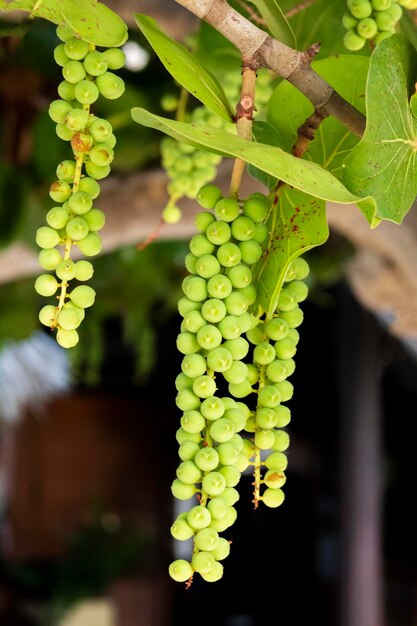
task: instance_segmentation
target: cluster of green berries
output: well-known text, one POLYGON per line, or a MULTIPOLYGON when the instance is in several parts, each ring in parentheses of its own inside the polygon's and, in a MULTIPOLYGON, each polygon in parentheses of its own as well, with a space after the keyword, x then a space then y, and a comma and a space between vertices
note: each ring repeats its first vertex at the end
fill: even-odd
POLYGON ((348 50, 355 51, 362 49, 367 42, 374 46, 379 44, 382 40, 392 35, 396 30, 396 26, 401 17, 403 12, 403 8, 417 8, 417 0, 347 0, 347 6, 348 10, 343 17, 343 24, 347 31, 344 37, 344 45, 348 50))
POLYGON ((176 346, 182 355, 181 370, 176 379, 176 405, 183 413, 176 435, 180 460, 171 489, 175 498, 190 501, 190 509, 178 515, 171 527, 171 536, 180 541, 193 539, 191 559, 178 558, 169 565, 169 575, 178 582, 190 582, 196 571, 209 583, 219 580, 223 573, 222 561, 230 553, 230 542, 220 535, 235 522, 237 515, 234 505, 240 497, 237 487, 243 472, 252 466, 254 475, 254 504, 261 502, 274 509, 283 503, 287 458, 284 452, 289 447, 289 436, 285 429, 290 420, 290 409, 283 404, 293 396, 293 385, 287 380, 295 370, 294 358, 299 338, 297 328, 304 319, 299 303, 307 297, 308 288, 303 280, 310 271, 305 260, 298 258, 290 264, 274 315, 266 321, 250 311, 256 300, 255 265, 261 260, 268 234, 265 223, 271 208, 270 201, 263 193, 253 193, 243 200, 223 196, 217 185, 207 184, 198 191, 197 200, 202 208, 195 218, 197 232, 190 240, 186 264, 188 275, 184 278, 178 307, 182 320, 176 346))
POLYGON ((62 67, 63 80, 58 87, 59 99, 52 101, 49 107, 49 116, 56 125, 56 132, 61 139, 70 142, 72 156, 58 164, 56 172, 57 179, 50 186, 49 195, 56 204, 46 214, 47 225, 39 227, 36 234, 36 243, 41 249, 38 259, 40 267, 48 272, 38 276, 35 282, 35 290, 43 297, 56 296, 58 302, 54 305, 46 305, 40 310, 39 317, 42 324, 56 330, 56 339, 61 346, 68 348, 75 346, 79 339, 77 328, 85 316, 85 309, 94 303, 95 292, 89 285, 80 284, 69 291, 69 281, 87 281, 92 277, 94 269, 91 262, 83 259, 76 261, 71 259, 73 245, 77 246, 82 256, 91 257, 99 254, 102 248, 102 241, 99 232, 105 224, 105 213, 93 205, 100 192, 99 181, 110 173, 116 140, 109 122, 91 113, 90 106, 101 96, 111 99, 120 98, 125 88, 124 81, 112 71, 122 68, 125 62, 124 52, 118 48, 110 48, 99 51, 92 45, 77 37, 72 30, 64 26, 58 26, 57 35, 61 42, 54 50, 55 61, 62 67))
MULTIPOLYGON (((195 199, 198 191, 202 186, 214 180, 217 174, 217 167, 221 160, 221 156, 204 151, 191 145, 178 142, 170 137, 165 137, 161 143, 161 163, 169 179, 167 187, 169 198, 168 202, 162 213, 163 220, 167 223, 177 223, 181 218, 181 210, 177 203, 182 198, 195 199)), ((235 133, 234 123, 229 123, 212 113, 205 106, 198 106, 189 115, 188 121, 192 123, 203 124, 235 133)), ((262 114, 272 92, 272 81, 270 72, 262 68, 258 74, 257 82, 256 101, 257 111, 262 114)), ((238 102, 241 80, 241 72, 234 71, 225 73, 223 86, 226 94, 231 102, 238 102)), ((173 111, 179 102, 172 95, 168 94, 162 99, 161 104, 166 110, 173 111)))

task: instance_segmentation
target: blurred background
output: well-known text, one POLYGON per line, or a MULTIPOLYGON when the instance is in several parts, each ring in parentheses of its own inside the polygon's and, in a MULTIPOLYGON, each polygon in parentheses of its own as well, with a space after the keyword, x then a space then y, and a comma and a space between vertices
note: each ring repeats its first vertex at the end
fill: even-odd
MULTIPOLYGON (((106 213, 102 253, 93 260, 96 301, 80 328, 80 345, 69 351, 61 349, 37 319, 44 302, 32 288, 39 271, 34 234, 51 205, 48 193, 58 163, 67 156, 67 145, 56 136, 47 110, 62 76, 52 57, 57 41, 54 25, 18 14, 0 14, 0 626, 9 626, 225 626, 260 626, 275 617, 288 626, 313 619, 322 626, 417 626, 417 518, 414 505, 417 384, 417 220, 412 210, 401 227, 386 223, 371 232, 357 208, 328 206, 329 241, 306 255, 312 269, 293 381, 291 440, 284 504, 279 509, 252 510, 250 476, 243 475, 237 521, 228 533, 233 546, 221 582, 210 584, 197 578, 189 589, 167 577, 167 566, 177 552, 168 530, 177 511, 170 490, 177 463, 176 431, 179 425, 174 382, 181 365, 174 342, 181 322, 177 311, 188 238, 194 231, 195 201, 181 199, 182 219, 176 224, 161 223, 161 213, 167 202, 167 175, 161 167, 161 135, 131 121, 130 108, 138 105, 165 116, 163 97, 179 91, 138 30, 132 17, 136 11, 152 15, 170 35, 178 39, 195 32, 197 21, 173 1, 106 2, 128 22, 127 66, 120 72, 128 87, 120 100, 97 103, 96 114, 110 119, 118 140, 111 175, 101 182, 100 208, 106 213)), ((337 0, 334 11, 325 24, 319 19, 328 3, 317 0, 309 17, 316 27, 315 38, 340 29, 344 3, 337 0)), ((226 161, 219 165, 217 183, 226 191, 231 164, 226 161)), ((243 182, 243 194, 263 187, 248 175, 243 182)), ((343 52, 339 43, 330 52, 343 52)))

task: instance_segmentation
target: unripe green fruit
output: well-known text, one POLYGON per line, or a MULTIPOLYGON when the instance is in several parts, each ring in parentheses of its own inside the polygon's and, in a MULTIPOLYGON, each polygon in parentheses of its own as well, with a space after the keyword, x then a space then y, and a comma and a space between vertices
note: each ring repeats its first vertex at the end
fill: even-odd
POLYGON ((108 62, 105 55, 101 52, 94 50, 87 54, 84 60, 84 67, 87 73, 93 76, 98 76, 104 73, 108 68, 108 62))
POLYGON ((182 214, 181 210, 178 206, 170 204, 163 209, 162 214, 162 218, 165 223, 170 224, 174 224, 180 221, 182 214))
POLYGON ((78 307, 83 309, 92 306, 95 300, 95 290, 87 285, 82 285, 74 288, 69 295, 70 298, 73 304, 78 307))
POLYGON ((105 216, 104 212, 97 208, 93 208, 87 212, 84 217, 87 223, 90 231, 99 231, 104 227, 105 223, 105 216))
POLYGON ((56 126, 56 133, 59 138, 65 141, 70 141, 74 133, 74 131, 73 131, 67 127, 64 123, 58 123, 56 126))
POLYGON ((80 81, 75 85, 74 91, 75 99, 82 104, 86 104, 88 105, 94 103, 98 99, 99 95, 99 91, 96 85, 90 80, 85 79, 80 81))
POLYGON ((105 98, 110 99, 115 99, 121 96, 125 89, 125 85, 123 79, 118 76, 112 72, 107 71, 96 78, 96 84, 100 92, 105 98))
POLYGON ((78 108, 73 108, 67 115, 65 119, 65 124, 67 128, 75 132, 80 131, 85 129, 88 123, 89 119, 89 114, 86 110, 78 108))
POLYGON ((200 233, 204 233, 209 225, 216 220, 214 215, 208 211, 201 211, 195 216, 194 223, 197 229, 200 233))
POLYGON ((80 260, 75 263, 74 272, 74 276, 77 280, 81 281, 85 281, 90 279, 93 275, 94 271, 93 265, 88 261, 84 260, 80 260))
POLYGON ((256 193, 257 194, 252 194, 245 199, 243 206, 243 214, 248 217, 252 219, 255 223, 259 223, 265 220, 269 211, 270 207, 270 202, 267 197, 262 194, 256 193))
POLYGON ((79 187, 79 191, 85 192, 89 194, 94 201, 99 195, 101 190, 98 182, 94 179, 88 177, 84 177, 80 179, 79 187))
POLYGON ((67 115, 73 108, 71 104, 65 100, 58 99, 51 102, 49 106, 48 112, 49 116, 54 122, 59 123, 64 123, 67 115))
POLYGON ((67 182, 61 181, 56 181, 51 184, 49 192, 50 197, 55 201, 61 203, 66 202, 70 197, 72 192, 71 187, 67 182))
POLYGON ((46 305, 40 310, 38 315, 40 322, 44 325, 48 327, 53 327, 55 323, 55 319, 57 308, 52 305, 46 305))
POLYGON ((95 232, 90 232, 82 239, 77 241, 78 249, 86 256, 94 256, 100 253, 102 248, 102 240, 100 236, 95 232))
POLYGON ((60 237, 57 231, 49 226, 42 226, 37 229, 36 234, 36 242, 38 246, 42 248, 49 249, 54 248, 60 241, 60 237))
POLYGON ((372 39, 377 33, 378 29, 377 24, 374 19, 370 18, 367 18, 360 20, 357 26, 357 33, 362 37, 366 39, 372 39))
POLYGON ((375 45, 377 45, 382 41, 385 39, 389 38, 395 32, 391 31, 383 31, 379 32, 375 39, 375 45))
POLYGON ((49 271, 54 270, 58 266, 62 259, 60 252, 56 248, 46 249, 41 250, 38 256, 38 262, 41 268, 49 271))
POLYGON ((383 11, 375 16, 375 20, 377 27, 379 31, 391 31, 395 22, 389 12, 383 11))
POLYGON ((57 166, 56 173, 58 179, 65 182, 72 183, 74 179, 75 169, 75 161, 71 160, 64 160, 57 166))
POLYGON ((55 47, 53 54, 54 54, 54 59, 57 64, 62 67, 70 60, 68 56, 66 55, 65 51, 65 47, 64 43, 62 43, 55 47))
POLYGON ((345 13, 342 18, 342 23, 345 29, 350 30, 354 30, 356 27, 358 23, 357 19, 353 17, 351 13, 345 13))
POLYGON ((71 101, 75 99, 74 90, 75 92, 75 85, 65 80, 64 80, 59 83, 57 90, 58 94, 62 99, 67 101, 71 101))
POLYGON ((62 280, 67 281, 73 279, 75 276, 75 264, 72 260, 68 259, 60 262, 55 271, 57 276, 62 280))
POLYGON ((83 319, 83 312, 75 306, 71 307, 63 308, 58 314, 57 320, 60 327, 65 330, 73 330, 77 328, 81 323, 83 319))
POLYGON ((168 572, 170 577, 177 582, 185 582, 192 577, 193 573, 193 569, 190 563, 183 559, 177 559, 169 565, 168 572))
POLYGON ((392 3, 392 0, 371 0, 372 7, 377 11, 384 11, 390 7, 392 3))
POLYGON ((125 53, 119 48, 111 47, 113 48, 108 48, 104 50, 102 54, 105 58, 108 64, 108 68, 111 70, 117 70, 123 68, 125 61, 125 53))
POLYGON ((372 13, 372 6, 370 0, 347 0, 347 4, 353 16, 358 19, 363 19, 369 17, 372 13))
POLYGON ((365 39, 359 35, 356 31, 352 30, 348 30, 345 34, 343 40, 344 46, 349 50, 353 51, 357 51, 363 48, 365 44, 365 39))
POLYGON ((92 163, 96 165, 101 167, 109 165, 113 161, 114 157, 114 153, 111 147, 106 143, 99 143, 94 145, 91 149, 89 153, 89 157, 92 163))
POLYGON ((240 212, 240 207, 239 203, 236 199, 229 197, 219 199, 214 208, 215 213, 218 219, 227 222, 232 222, 239 216, 240 212))
POLYGON ((285 496, 284 492, 280 489, 272 489, 268 487, 264 492, 261 497, 264 504, 270 508, 275 508, 279 506, 284 502, 285 496))
POLYGON ((81 62, 77 60, 70 60, 63 66, 62 73, 63 77, 66 81, 70 83, 75 84, 79 82, 85 78, 86 74, 85 70, 81 62))
POLYGON ((35 281, 35 291, 42 296, 48 297, 54 295, 58 288, 58 283, 55 277, 49 274, 40 274, 35 281))
POLYGON ((71 348, 75 346, 79 341, 79 336, 76 330, 73 329, 71 330, 60 329, 59 328, 57 332, 56 337, 58 344, 65 348, 71 348))
POLYGON ((77 218, 70 219, 67 224, 65 229, 67 234, 72 240, 77 241, 81 240, 85 238, 89 232, 88 223, 84 219, 80 217, 75 217, 77 218))
POLYGON ((89 160, 85 165, 85 169, 88 176, 96 180, 100 180, 108 176, 111 170, 110 165, 100 166, 96 164, 89 160))
POLYGON ((56 29, 56 34, 59 39, 64 42, 68 41, 70 39, 74 36, 74 30, 67 24, 59 24, 56 29))
POLYGON ((212 184, 206 184, 201 187, 197 193, 196 198, 197 201, 202 208, 209 209, 214 209, 216 203, 220 201, 223 195, 220 189, 216 185, 212 184))
POLYGON ((68 205, 70 210, 78 215, 82 215, 86 213, 91 209, 93 202, 91 196, 86 192, 81 191, 77 191, 71 195, 68 201, 68 205))
POLYGON ((85 41, 76 37, 73 37, 65 42, 64 47, 65 53, 70 59, 75 60, 79 60, 83 59, 88 54, 89 50, 89 44, 85 41))
POLYGON ((89 124, 88 129, 92 136, 95 142, 104 143, 112 134, 112 127, 110 123, 106 120, 101 118, 95 117, 89 124))
POLYGON ((393 4, 385 11, 390 14, 392 18, 394 23, 400 20, 403 14, 403 10, 401 6, 397 2, 393 2, 393 4))

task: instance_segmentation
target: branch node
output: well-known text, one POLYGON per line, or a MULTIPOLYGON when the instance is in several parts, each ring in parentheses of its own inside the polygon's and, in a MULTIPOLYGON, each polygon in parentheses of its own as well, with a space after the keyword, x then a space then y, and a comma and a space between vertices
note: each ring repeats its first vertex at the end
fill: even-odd
POLYGON ((305 50, 303 54, 308 62, 311 63, 311 62, 319 52, 321 47, 321 42, 317 42, 313 44, 306 50, 305 50))

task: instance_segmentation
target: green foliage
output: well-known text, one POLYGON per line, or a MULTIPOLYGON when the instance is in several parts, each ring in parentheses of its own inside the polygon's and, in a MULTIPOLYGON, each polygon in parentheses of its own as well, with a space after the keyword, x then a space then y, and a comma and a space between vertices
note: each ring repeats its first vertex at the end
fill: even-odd
POLYGON ((364 136, 356 147, 348 154, 344 164, 345 170, 344 182, 357 195, 372 195, 377 201, 377 216, 400 224, 413 204, 417 191, 416 161, 417 147, 417 121, 410 110, 409 99, 415 91, 415 82, 417 74, 417 54, 414 48, 403 35, 397 34, 382 42, 376 49, 371 58, 366 94, 367 124, 364 136))
POLYGON ((257 266, 257 305, 269 318, 276 309, 280 292, 289 267, 294 259, 298 256, 307 252, 312 248, 324 244, 328 237, 328 228, 324 201, 306 194, 288 186, 283 186, 275 193, 273 209, 267 224, 268 230, 272 234, 268 242, 268 252, 257 266))
POLYGON ((122 45, 127 40, 127 26, 120 17, 105 5, 94 0, 56 0, 39 0, 35 2, 31 0, 13 0, 9 2, 5 0, 0 0, 0 11, 13 11, 20 10, 29 12, 32 17, 40 17, 59 25, 66 25, 70 27, 77 33, 79 37, 94 45, 109 47, 122 45))
POLYGON ((160 59, 176 81, 185 88, 195 97, 205 104, 207 108, 227 121, 231 121, 233 116, 228 100, 220 84, 213 74, 201 65, 188 49, 164 34, 153 19, 141 14, 136 14, 134 19, 160 59))
MULTIPOLYGON (((323 78, 343 97, 360 111, 365 113, 365 103, 364 96, 369 64, 369 57, 345 55, 336 55, 312 63, 312 68, 323 78)), ((289 152, 295 144, 298 134, 298 129, 313 112, 314 108, 310 101, 297 89, 287 81, 283 81, 275 90, 268 103, 267 119, 279 134, 282 142, 281 147, 289 152)), ((342 167, 344 159, 349 152, 358 142, 359 138, 348 131, 344 125, 333 117, 328 117, 321 124, 304 157, 323 166, 342 180, 342 167)))
POLYGON ((290 47, 295 48, 296 46, 296 41, 294 33, 281 8, 277 0, 250 0, 252 4, 254 4, 265 21, 269 31, 272 36, 290 47))
POLYGON ((358 203, 371 224, 375 211, 375 203, 371 197, 362 198, 351 193, 336 177, 316 163, 298 159, 280 148, 246 140, 229 132, 221 131, 209 127, 179 122, 161 117, 139 108, 134 108, 131 115, 135 121, 168 134, 179 141, 208 150, 220 155, 241 158, 245 161, 254 165, 263 171, 309 194, 322 199, 339 203, 358 203))

